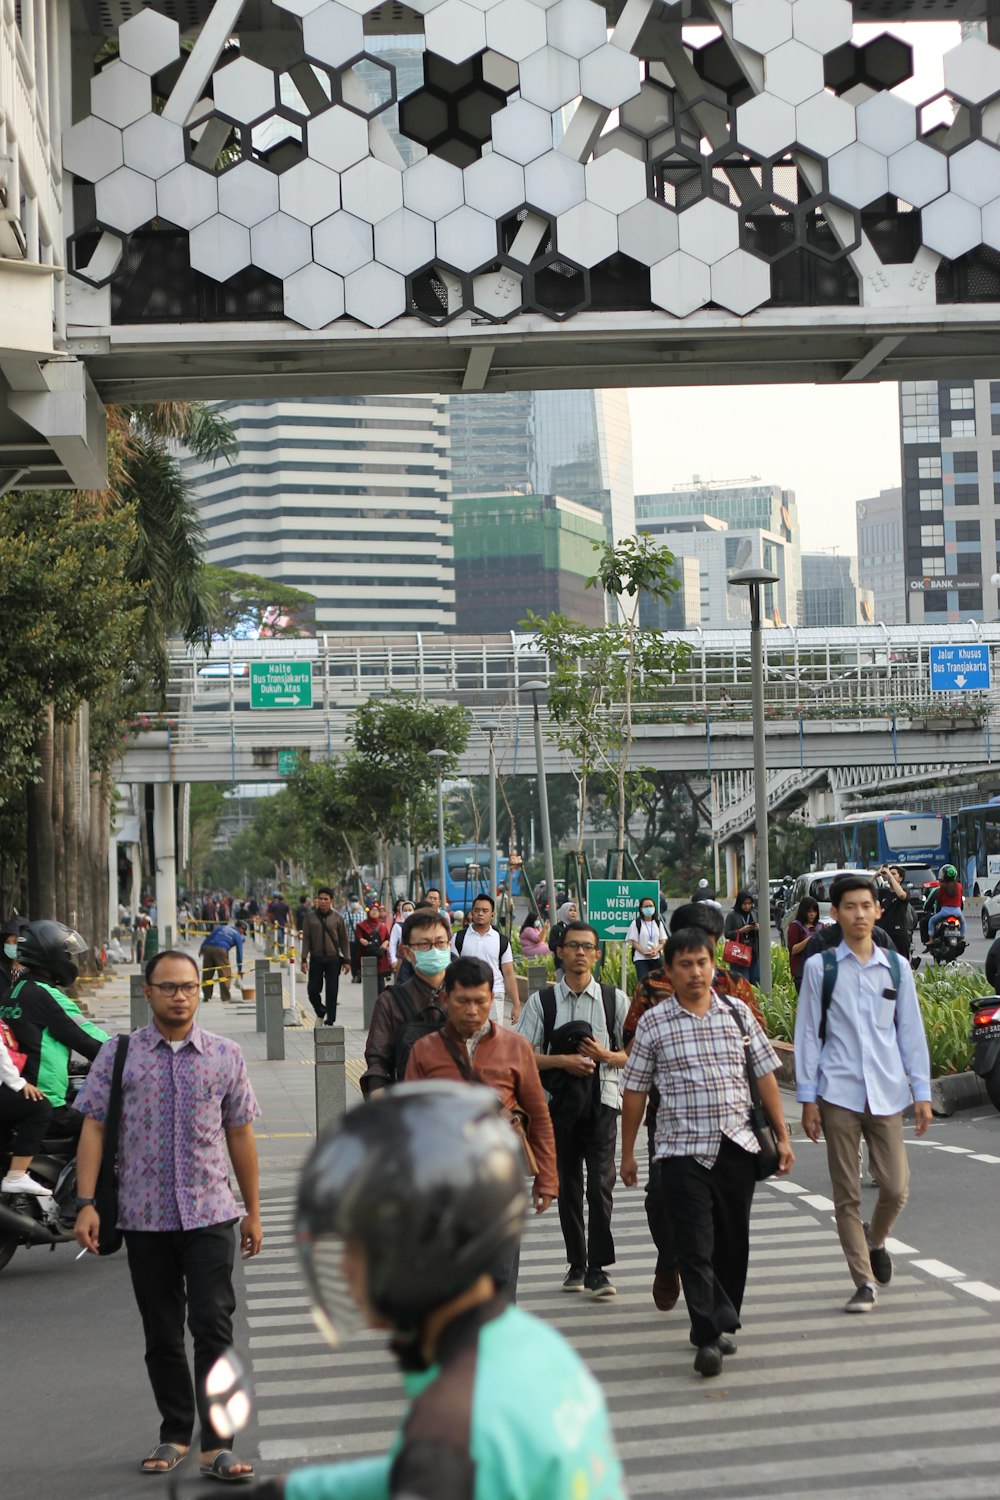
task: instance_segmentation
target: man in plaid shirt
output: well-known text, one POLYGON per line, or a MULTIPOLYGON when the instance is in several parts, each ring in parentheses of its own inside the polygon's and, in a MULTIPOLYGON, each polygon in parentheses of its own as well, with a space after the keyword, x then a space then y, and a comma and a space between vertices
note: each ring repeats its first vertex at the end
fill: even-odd
POLYGON ((638 1184, 635 1144, 651 1083, 659 1092, 653 1168, 675 1235, 681 1281, 691 1321, 691 1342, 697 1349, 693 1368, 705 1377, 720 1374, 723 1356, 737 1352, 732 1334, 738 1329, 749 1255, 749 1220, 756 1179, 754 1157, 759 1148, 749 1122, 750 1099, 746 1075, 744 1032, 749 1040, 749 1059, 759 1082, 760 1097, 778 1141, 779 1172, 786 1175, 794 1161, 774 1072, 779 1061, 749 1008, 738 1000, 721 998, 713 987, 715 942, 703 929, 674 932, 664 950, 663 961, 675 993, 648 1011, 639 1022, 623 1080, 621 1178, 628 1188, 638 1184))

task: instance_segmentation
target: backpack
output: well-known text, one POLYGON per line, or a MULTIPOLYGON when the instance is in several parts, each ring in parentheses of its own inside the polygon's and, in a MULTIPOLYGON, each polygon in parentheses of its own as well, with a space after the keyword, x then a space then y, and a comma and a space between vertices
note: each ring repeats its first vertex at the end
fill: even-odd
MULTIPOLYGON (((821 1044, 825 1043, 827 1027, 827 1018, 838 974, 838 962, 833 948, 826 948, 822 951, 823 973, 821 1000, 821 1014, 818 1035, 821 1044)), ((888 958, 894 988, 898 994, 901 973, 899 955, 892 947, 883 950, 888 958)))
MULTIPOLYGON (((461 956, 465 938, 469 928, 464 926, 455 937, 454 941, 456 952, 461 956)), ((499 939, 499 955, 502 956, 507 940, 499 928, 496 924, 492 922, 490 930, 496 933, 499 939)))
POLYGON ((393 1059, 394 1083, 403 1082, 410 1053, 416 1042, 424 1036, 440 1031, 444 1025, 446 1018, 442 1009, 436 1004, 431 1004, 422 1012, 418 1012, 411 999, 403 987, 393 987, 393 994, 404 1015, 404 1023, 396 1030, 393 1041, 394 1047, 393 1059))
MULTIPOLYGON (((548 986, 538 992, 543 1020, 543 1050, 548 1053, 555 1028, 556 1004, 556 994, 554 986, 548 986)), ((615 1044, 617 1017, 616 988, 612 985, 600 984, 610 1048, 617 1051, 615 1044)))

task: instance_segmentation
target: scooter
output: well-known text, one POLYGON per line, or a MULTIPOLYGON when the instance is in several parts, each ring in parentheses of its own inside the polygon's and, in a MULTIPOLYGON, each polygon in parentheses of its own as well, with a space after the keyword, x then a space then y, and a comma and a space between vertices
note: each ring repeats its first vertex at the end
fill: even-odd
POLYGON ((927 950, 936 963, 943 964, 954 962, 962 956, 968 945, 962 933, 962 926, 958 917, 948 915, 939 922, 932 937, 927 941, 927 950))
POLYGON ((1000 997, 994 996, 970 999, 970 1004, 973 1014, 971 1037, 974 1047, 972 1066, 974 1073, 983 1079, 989 1099, 996 1109, 1000 1110, 1000 997))
MULTIPOLYGON (((47 1246, 53 1250, 56 1244, 72 1241, 76 1215, 76 1168, 75 1163, 76 1139, 71 1137, 52 1137, 46 1139, 31 1163, 31 1175, 51 1188, 51 1196, 44 1197, 28 1194, 0 1194, 0 1272, 6 1267, 19 1247, 47 1246)), ((0 1172, 8 1169, 10 1157, 0 1145, 0 1172)))

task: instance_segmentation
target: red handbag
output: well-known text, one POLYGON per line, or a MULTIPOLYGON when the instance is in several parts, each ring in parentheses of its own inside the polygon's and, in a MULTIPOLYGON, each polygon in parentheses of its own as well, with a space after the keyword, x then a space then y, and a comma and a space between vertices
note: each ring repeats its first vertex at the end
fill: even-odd
POLYGON ((27 1059, 27 1055, 18 1050, 16 1040, 7 1023, 0 1019, 0 1041, 5 1047, 18 1073, 22 1075, 27 1059))
POLYGON ((723 954, 724 962, 728 965, 733 965, 740 968, 749 968, 753 961, 753 950, 747 945, 735 939, 728 939, 724 945, 723 954))

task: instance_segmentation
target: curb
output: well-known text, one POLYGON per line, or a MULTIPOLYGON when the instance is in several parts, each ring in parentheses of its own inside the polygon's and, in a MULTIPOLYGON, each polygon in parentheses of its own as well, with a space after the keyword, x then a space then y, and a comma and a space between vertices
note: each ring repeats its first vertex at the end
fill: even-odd
POLYGON ((991 1104, 984 1084, 978 1075, 970 1071, 936 1078, 932 1080, 932 1110, 934 1115, 948 1117, 956 1112, 991 1104))

